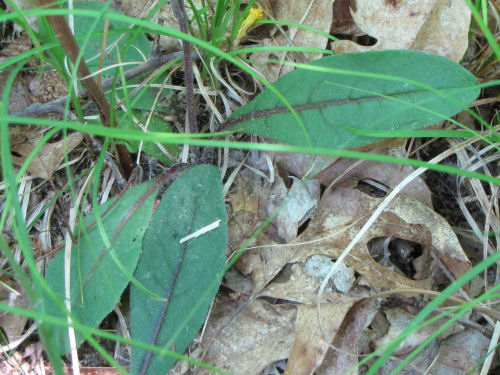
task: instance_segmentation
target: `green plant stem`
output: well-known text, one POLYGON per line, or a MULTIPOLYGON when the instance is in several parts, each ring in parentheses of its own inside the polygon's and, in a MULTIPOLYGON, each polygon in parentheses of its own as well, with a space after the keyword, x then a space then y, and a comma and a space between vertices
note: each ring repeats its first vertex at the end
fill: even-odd
MULTIPOLYGON (((191 52, 191 45, 187 40, 182 40, 182 43, 184 55, 184 65, 185 79, 186 95, 187 115, 190 131, 192 133, 199 133, 196 118, 196 113, 194 105, 194 80, 192 64, 193 64, 191 52)), ((178 21, 180 29, 183 33, 188 34, 187 22, 186 17, 184 4, 184 0, 175 0, 171 2, 172 6, 173 12, 178 21)))

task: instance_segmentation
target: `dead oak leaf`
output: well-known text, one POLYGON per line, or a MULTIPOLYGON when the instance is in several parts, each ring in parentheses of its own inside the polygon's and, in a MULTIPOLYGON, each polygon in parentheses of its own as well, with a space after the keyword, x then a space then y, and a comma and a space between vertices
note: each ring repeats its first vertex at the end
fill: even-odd
MULTIPOLYGON (((362 46, 346 39, 332 43, 332 48, 336 53, 359 52, 373 50, 402 49, 412 49, 440 55, 456 62, 460 61, 468 46, 468 33, 471 16, 470 10, 464 1, 434 0, 411 1, 407 0, 390 1, 384 0, 358 0, 351 2, 350 11, 354 25, 365 33, 377 39, 376 45, 370 46, 362 46)), ((340 17, 335 18, 343 21, 342 27, 347 28, 345 21, 348 17, 340 17)))
MULTIPOLYGON (((28 167, 28 171, 31 175, 45 179, 49 179, 62 161, 65 155, 73 150, 83 139, 83 134, 79 133, 71 133, 64 139, 51 143, 44 144, 31 162, 28 167)), ((12 146, 11 149, 13 160, 16 165, 21 166, 39 142, 42 136, 40 131, 33 130, 30 136, 26 136, 23 140, 19 133, 16 138, 16 142, 11 142, 12 146)))
POLYGON ((321 330, 318 323, 317 307, 314 305, 298 305, 297 310, 297 318, 295 324, 295 340, 288 359, 284 375, 307 375, 311 374, 320 366, 332 340, 339 330, 347 314, 356 301, 353 299, 340 303, 332 304, 326 304, 321 306, 321 330))
MULTIPOLYGON (((294 326, 297 314, 296 306, 290 305, 274 305, 262 300, 258 299, 252 301, 241 311, 242 304, 247 302, 233 300, 216 302, 206 328, 206 332, 204 341, 207 345, 207 353, 203 361, 234 375, 246 375, 259 374, 269 364, 288 357, 294 341, 294 326)), ((209 374, 208 370, 200 368, 195 374, 209 374)))
MULTIPOLYGON (((399 238, 420 244, 424 252, 432 250, 456 279, 471 268, 470 264, 451 228, 445 220, 425 205, 415 199, 401 194, 391 204, 354 247, 345 259, 344 263, 355 270, 365 282, 375 290, 405 288, 430 288, 430 280, 412 280, 387 268, 376 262, 370 254, 368 244, 371 239, 383 237, 399 238)), ((262 291, 263 295, 300 302, 314 299, 318 290, 321 280, 309 277, 309 288, 304 288, 305 277, 297 267, 303 267, 310 257, 320 254, 330 257, 334 262, 359 231, 381 200, 353 189, 335 189, 324 194, 320 202, 318 211, 305 232, 294 241, 295 246, 287 246, 280 250, 290 255, 288 263, 295 266, 286 286, 272 282, 262 291), (303 280, 295 286, 294 280, 303 280)), ((286 256, 281 254, 283 260, 286 256)))
MULTIPOLYGON (((332 7, 335 0, 314 0, 310 1, 296 0, 288 0, 286 1, 277 1, 271 2, 273 13, 276 19, 298 23, 316 28, 329 33, 332 21, 332 7)), ((320 55, 311 53, 297 54, 282 52, 269 51, 254 53, 250 58, 256 68, 268 81, 273 82, 294 68, 281 64, 270 62, 270 60, 289 60, 302 63, 318 58, 320 55)), ((261 46, 278 46, 289 45, 319 48, 326 48, 329 39, 314 32, 294 27, 290 27, 286 33, 286 36, 277 33, 261 41, 261 46)))

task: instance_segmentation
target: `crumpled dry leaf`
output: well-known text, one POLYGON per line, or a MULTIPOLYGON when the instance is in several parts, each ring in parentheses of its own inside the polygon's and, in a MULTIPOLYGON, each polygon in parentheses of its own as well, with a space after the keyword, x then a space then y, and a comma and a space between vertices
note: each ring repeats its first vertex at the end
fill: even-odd
POLYGON ((254 292, 258 292, 275 277, 286 264, 289 263, 297 251, 297 248, 291 250, 287 247, 283 245, 275 243, 264 234, 260 234, 257 239, 256 244, 256 248, 252 248, 244 252, 236 264, 237 268, 245 275, 251 275, 254 287, 254 292))
MULTIPOLYGON (((276 157, 276 163, 293 175, 301 177, 310 169, 312 160, 315 167, 311 173, 322 185, 327 186, 333 183, 335 187, 352 188, 356 187, 360 181, 372 180, 378 183, 390 190, 394 188, 410 174, 414 171, 414 167, 364 160, 357 160, 324 156, 312 156, 308 154, 288 153, 278 153, 276 157)), ((374 153, 401 157, 405 157, 405 140, 397 139, 387 139, 376 143, 357 148, 357 151, 374 153)), ((417 178, 405 187, 401 192, 417 199, 432 208, 431 193, 425 182, 421 178, 417 178)))
POLYGON ((332 304, 326 304, 321 306, 321 326, 323 333, 318 325, 317 309, 315 305, 299 305, 297 308, 297 317, 295 325, 295 341, 288 358, 285 375, 307 375, 311 374, 320 366, 332 340, 335 336, 344 320, 344 318, 356 301, 353 299, 340 303, 332 304))
POLYGON ((260 234, 253 245, 266 247, 246 250, 236 265, 244 275, 252 275, 255 291, 259 290, 273 278, 289 260, 293 253, 283 250, 281 242, 287 243, 296 238, 299 226, 312 216, 319 200, 320 188, 318 181, 312 180, 304 184, 299 180, 292 177, 292 185, 289 190, 277 171, 274 172, 274 181, 271 185, 267 180, 262 182, 262 178, 253 172, 243 171, 235 182, 237 192, 232 196, 231 205, 233 212, 230 218, 228 227, 229 237, 229 248, 233 251, 238 250, 243 241, 251 235, 263 221, 271 215, 285 202, 281 210, 266 229, 265 233, 260 234))
MULTIPOLYGON (((443 375, 432 371, 427 372, 429 368, 435 360, 439 350, 439 340, 434 340, 430 343, 398 373, 402 375, 417 375, 428 374, 443 375)), ((401 359, 394 357, 390 357, 381 367, 377 373, 380 375, 390 375, 395 368, 401 363, 401 359)))
MULTIPOLYGON (((62 161, 65 155, 74 149, 83 139, 83 134, 79 133, 70 133, 66 138, 56 142, 44 144, 28 167, 28 171, 31 175, 45 179, 49 179, 62 161)), ((42 133, 43 129, 32 127, 29 133, 22 133, 19 128, 17 132, 11 133, 11 150, 13 153, 12 157, 15 164, 21 166, 31 152, 39 142, 43 135, 42 133)), ((21 129, 27 129, 25 126, 21 129)))
POLYGON ((443 341, 440 347, 438 357, 435 364, 430 370, 429 374, 442 375, 452 375, 477 373, 477 366, 486 355, 488 351, 489 339, 485 337, 477 331, 472 329, 468 329, 449 337, 443 341))
POLYGON ((265 231, 277 242, 288 242, 297 237, 298 228, 313 215, 320 197, 320 184, 316 179, 303 182, 292 176, 282 178, 277 168, 273 172, 274 177, 272 183, 268 179, 264 179, 255 173, 248 170, 241 171, 240 176, 236 179, 235 184, 237 191, 231 198, 231 207, 234 214, 241 216, 242 211, 247 212, 243 216, 256 215, 262 222, 280 209, 276 217, 272 219, 272 224, 265 231), (285 178, 292 182, 288 189, 285 178))
MULTIPOLYGON (((0 286, 0 301, 9 305, 21 308, 29 308, 29 301, 20 285, 9 280, 4 282, 5 284, 0 286), (13 289, 11 290, 4 285, 9 285, 13 289)), ((0 314, 0 326, 7 336, 9 342, 19 339, 23 332, 27 321, 27 317, 2 311, 0 314)), ((2 339, 0 346, 6 344, 2 339)))
MULTIPOLYGON (((430 280, 412 280, 385 267, 375 261, 368 250, 368 244, 372 238, 391 237, 404 239, 420 244, 424 252, 433 251, 454 277, 458 278, 470 268, 470 264, 451 228, 446 221, 426 206, 414 199, 404 195, 400 195, 394 199, 392 203, 381 215, 376 223, 370 227, 366 234, 351 251, 344 262, 348 267, 353 267, 363 281, 375 290, 403 288, 430 288, 430 280)), ((293 243, 299 248, 298 252, 292 244, 281 250, 293 255, 289 260, 292 272, 286 282, 270 283, 260 295, 300 302, 313 301, 316 296, 321 280, 304 275, 301 269, 311 256, 319 254, 325 255, 335 260, 359 231, 381 199, 372 197, 357 190, 345 189, 336 189, 332 191, 326 191, 320 202, 318 211, 306 230, 293 243), (294 287, 296 279, 301 281, 294 287)), ((325 298, 335 298, 326 287, 325 298)), ((259 279, 255 278, 254 282, 259 283, 259 279)), ((285 260, 285 255, 280 256, 285 260)))
MULTIPOLYGON (((285 1, 273 1, 273 12, 276 19, 295 22, 313 27, 329 33, 332 21, 332 7, 334 0, 309 1, 297 0, 289 0, 285 1)), ((273 82, 294 68, 285 65, 267 62, 269 59, 278 60, 292 59, 290 60, 303 63, 321 57, 317 54, 308 53, 302 54, 295 54, 284 52, 271 52, 261 52, 252 54, 250 58, 256 68, 268 81, 273 82)), ((266 46, 278 46, 289 45, 322 48, 327 46, 328 38, 307 30, 290 27, 286 37, 280 34, 274 35, 261 41, 261 45, 266 46)))
MULTIPOLYGON (((259 374, 269 364, 288 357, 294 341, 294 326, 297 313, 296 306, 290 305, 273 305, 265 301, 258 299, 250 302, 243 311, 238 311, 246 301, 216 301, 207 325, 204 340, 206 344, 207 353, 203 361, 234 375, 240 374, 244 375, 259 374), (233 320, 233 314, 238 313, 233 320)), ((208 374, 208 370, 198 369, 197 374, 208 374)))
POLYGON ((290 177, 293 181, 291 188, 287 189, 283 180, 278 174, 268 193, 267 189, 262 190, 267 198, 267 215, 270 216, 285 202, 284 206, 280 210, 277 215, 273 220, 273 224, 276 226, 278 235, 286 243, 296 238, 298 229, 305 221, 311 217, 316 207, 320 197, 320 184, 318 180, 311 180, 304 183, 294 177, 290 177))
MULTIPOLYGON (((394 1, 380 0, 337 0, 337 2, 350 3, 350 12, 355 26, 367 34, 377 39, 377 43, 372 46, 362 46, 346 39, 332 43, 332 48, 336 53, 359 52, 373 50, 400 49, 413 49, 444 56, 455 62, 460 61, 468 46, 468 33, 471 16, 470 10, 464 1, 434 0, 423 0, 419 1, 401 0, 394 1)), ((339 23, 333 25, 333 30, 337 28, 343 30, 354 29, 353 24, 349 25, 347 21, 349 17, 341 14, 334 18, 339 23)), ((341 11, 347 9, 339 4, 337 9, 341 11)))
MULTIPOLYGON (((381 338, 372 342, 373 348, 378 349, 388 344, 398 337, 407 327, 414 317, 403 309, 396 307, 392 308, 388 308, 383 310, 389 324, 389 332, 381 338)), ((403 356, 408 354, 415 349, 426 340, 429 336, 435 332, 438 327, 442 324, 442 320, 435 323, 427 325, 427 326, 408 335, 393 353, 394 356, 403 356)))
POLYGON ((340 350, 336 351, 329 351, 320 367, 316 372, 317 375, 338 374, 350 373, 356 375, 357 373, 357 367, 360 341, 362 337, 363 330, 370 325, 379 307, 377 301, 372 299, 362 299, 353 306, 345 317, 344 322, 347 322, 345 329, 342 330, 342 335, 337 335, 332 344, 340 350))

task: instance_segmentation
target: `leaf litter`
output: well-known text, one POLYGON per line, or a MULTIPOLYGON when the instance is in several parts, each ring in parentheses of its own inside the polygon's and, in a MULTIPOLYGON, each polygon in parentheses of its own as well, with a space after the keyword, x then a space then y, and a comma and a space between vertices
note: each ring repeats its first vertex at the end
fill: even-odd
MULTIPOLYGON (((381 198, 359 187, 367 182, 384 193, 396 186, 412 172, 413 168, 365 161, 357 165, 352 160, 334 160, 318 157, 315 161, 314 179, 304 182, 311 160, 308 155, 277 154, 272 173, 277 177, 271 182, 244 168, 235 181, 236 194, 230 194, 229 239, 228 255, 235 251, 276 209, 280 210, 269 226, 243 254, 232 270, 233 278, 226 276, 222 284, 232 292, 217 298, 206 327, 202 360, 234 374, 257 374, 267 367, 286 358, 286 374, 343 373, 358 365, 358 355, 367 354, 392 339, 405 328, 423 301, 416 298, 403 302, 405 308, 394 307, 385 301, 369 298, 372 294, 388 289, 436 289, 443 280, 449 283, 470 269, 471 265, 449 223, 433 211, 429 188, 418 178, 397 197, 349 254, 339 276, 350 281, 340 287, 334 276, 321 297, 321 325, 317 320, 316 298, 322 279, 333 263, 361 227, 381 198), (374 251, 377 243, 383 243, 381 252, 374 251), (408 243, 415 245, 405 254, 408 243)), ((466 49, 470 14, 463 2, 424 1, 417 4, 405 1, 338 1, 274 2, 271 11, 275 18, 304 23, 327 32, 344 33, 352 37, 367 34, 377 39, 375 45, 366 47, 347 40, 331 43, 331 48, 338 53, 393 48, 409 48, 435 53, 458 62, 466 49), (345 13, 328 12, 333 7, 345 13)), ((471 372, 487 351, 488 340, 476 331, 457 326, 433 342, 409 366, 407 371, 416 373, 433 365, 431 373, 456 373, 457 369, 471 372)), ((251 58, 266 78, 273 82, 289 70, 286 66, 267 64, 269 59, 303 62, 315 59, 315 54, 280 53, 253 54, 251 58)), ((267 39, 260 41, 264 45, 304 45, 326 48, 329 40, 306 31, 290 28, 286 37, 276 28, 267 39)), ((62 143, 52 146, 40 154, 54 154, 52 159, 30 167, 29 172, 34 176, 49 178, 63 158, 62 143)), ((404 356, 426 339, 436 327, 431 325, 407 338, 395 356, 404 356)), ((382 154, 402 154, 401 145, 385 145, 381 142, 366 147, 382 154)), ((387 373, 399 363, 397 358, 391 358, 381 373, 387 373)), ((17 152, 25 156, 33 148, 20 148, 17 152)), ((68 144, 77 146, 82 139, 76 136, 68 144)), ((33 144, 41 137, 36 134, 33 144)))

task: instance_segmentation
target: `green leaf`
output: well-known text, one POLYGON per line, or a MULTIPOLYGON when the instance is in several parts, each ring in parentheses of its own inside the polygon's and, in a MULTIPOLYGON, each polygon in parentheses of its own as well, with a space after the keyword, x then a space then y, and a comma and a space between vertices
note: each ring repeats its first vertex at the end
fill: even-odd
MULTIPOLYGON (((142 32, 138 34, 136 38, 131 41, 131 35, 135 35, 130 30, 130 24, 114 20, 110 20, 106 43, 106 47, 110 47, 117 41, 117 45, 109 50, 105 55, 103 67, 119 63, 116 48, 120 51, 122 62, 144 61, 144 56, 148 56, 152 50, 151 43, 142 32)), ((95 72, 98 68, 100 56, 103 44, 104 19, 100 19, 83 51, 83 55, 88 65, 91 72, 95 72)), ((95 17, 88 17, 80 16, 75 20, 74 31, 75 37, 80 47, 81 47, 90 29, 95 21, 95 17)), ((103 3, 95 1, 83 1, 74 3, 74 9, 95 10, 102 9, 103 3)), ((116 67, 103 72, 104 76, 113 76, 116 71, 116 67)))
MULTIPOLYGON (((144 142, 143 147, 143 151, 167 165, 172 164, 172 160, 167 157, 159 148, 158 145, 152 142, 144 142)), ((164 120, 159 116, 153 115, 148 127, 148 131, 154 132, 171 133, 171 127, 169 123, 164 120)), ((128 130, 137 130, 137 127, 127 113, 122 113, 120 112, 116 114, 120 121, 118 121, 120 128, 128 130)), ((161 145, 173 158, 177 157, 180 152, 178 146, 174 145, 161 145)), ((137 152, 141 141, 128 141, 132 147, 132 152, 137 152)), ((134 116, 145 125, 146 119, 138 113, 134 111, 134 116)))
POLYGON ((278 80, 274 85, 294 108, 304 125, 304 130, 289 110, 277 96, 269 90, 264 91, 248 104, 234 112, 230 122, 237 123, 233 129, 260 134, 285 143, 301 146, 312 146, 339 149, 364 145, 378 139, 350 132, 346 127, 368 130, 383 130, 416 129, 436 123, 465 109, 479 94, 475 77, 458 64, 442 57, 415 51, 399 50, 334 55, 310 62, 309 69, 299 68, 278 80))
MULTIPOLYGON (((141 253, 142 239, 149 223, 156 192, 152 192, 128 219, 127 218, 134 206, 152 186, 151 181, 132 188, 127 191, 110 211, 106 213, 102 219, 103 225, 112 246, 112 250, 107 250, 97 225, 95 225, 88 230, 84 229, 94 222, 95 216, 91 214, 87 216, 79 227, 78 246, 73 245, 71 255, 71 298, 72 314, 82 323, 95 328, 110 311, 114 308, 134 271, 141 253), (122 269, 113 258, 113 251, 121 263, 122 269), (119 228, 122 223, 123 227, 119 228)), ((64 301, 64 250, 61 250, 52 261, 46 273, 46 280, 60 298, 64 301)), ((52 333, 53 337, 62 354, 69 351, 68 336, 67 329, 58 327, 52 333)), ((47 313, 60 318, 66 318, 65 314, 53 303, 47 303, 48 309, 47 313)), ((113 201, 100 206, 100 214, 104 213, 113 201)), ((76 331, 78 344, 82 342, 81 336, 76 331)))
MULTIPOLYGON (((174 343, 176 352, 183 353, 189 343, 202 325, 208 309, 217 291, 218 276, 224 268, 226 259, 225 254, 227 242, 227 222, 220 175, 215 166, 199 165, 188 170, 172 184, 163 197, 160 204, 154 214, 143 241, 143 252, 135 274, 137 280, 156 294, 168 299, 168 304, 164 301, 154 299, 132 285, 131 290, 132 338, 171 350, 174 343), (212 223, 220 219, 220 226, 181 244, 180 239, 212 223), (157 340, 153 339, 155 327, 161 328, 157 340), (186 324, 182 326, 189 313, 194 314, 186 324), (197 302, 201 304, 199 309, 192 311, 197 302), (177 337, 172 336, 177 330, 181 330, 177 337)), ((133 347, 131 369, 135 375, 144 366, 145 356, 152 355, 148 368, 147 374, 166 374, 175 361, 172 357, 149 353, 141 348, 133 347)))

